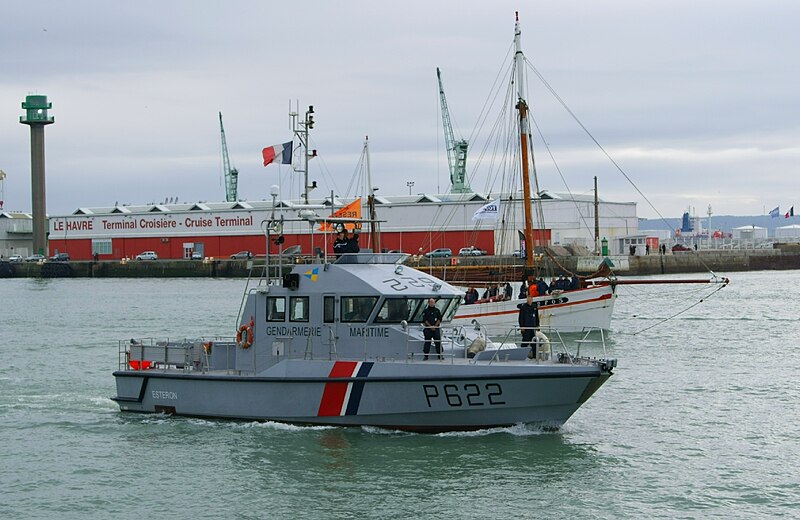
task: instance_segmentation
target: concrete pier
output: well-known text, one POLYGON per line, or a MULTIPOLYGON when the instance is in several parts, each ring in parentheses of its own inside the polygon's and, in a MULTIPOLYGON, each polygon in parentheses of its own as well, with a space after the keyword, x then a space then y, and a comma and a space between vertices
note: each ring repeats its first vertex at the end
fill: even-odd
MULTIPOLYGON (((93 277, 102 278, 215 277, 229 278, 246 277, 250 271, 246 260, 214 260, 210 261, 174 260, 144 261, 88 261, 25 263, 0 262, 0 277, 93 277)), ((685 252, 626 257, 627 269, 613 269, 618 276, 634 276, 691 273, 706 273, 710 270, 718 274, 744 271, 765 270, 787 270, 800 269, 800 245, 771 250, 741 250, 685 252)), ((410 258, 405 264, 428 272, 447 281, 470 280, 496 281, 501 269, 505 274, 512 265, 521 279, 524 272, 523 260, 487 256, 456 258, 456 265, 451 265, 452 259, 423 260, 419 263, 410 258), (470 273, 481 273, 480 277, 466 276, 470 273)), ((567 269, 580 274, 589 274, 577 270, 580 257, 557 257, 558 262, 567 269)), ((264 258, 254 261, 253 275, 260 275, 263 269, 264 258)), ((558 273, 552 261, 543 258, 544 266, 558 273)), ((602 257, 591 257, 592 262, 602 262, 602 257)), ((284 268, 289 269, 292 264, 286 264, 284 268)))

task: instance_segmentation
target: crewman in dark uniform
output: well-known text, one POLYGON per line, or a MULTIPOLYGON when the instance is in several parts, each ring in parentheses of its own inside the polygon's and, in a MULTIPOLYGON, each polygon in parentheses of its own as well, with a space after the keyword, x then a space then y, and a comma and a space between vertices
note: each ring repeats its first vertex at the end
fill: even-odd
POLYGON ((333 250, 336 257, 339 258, 343 254, 347 252, 348 244, 349 244, 348 240, 345 236, 344 230, 337 233, 337 237, 333 243, 333 250))
POLYGON ((344 252, 355 254, 359 253, 360 249, 358 242, 358 235, 354 234, 354 230, 348 230, 347 235, 347 245, 344 252))
POLYGON ((434 341, 436 350, 438 354, 439 359, 443 359, 441 344, 441 333, 440 326, 442 318, 442 312, 435 306, 435 302, 433 298, 429 298, 428 303, 428 307, 422 312, 423 323, 424 327, 423 332, 425 340, 423 348, 424 356, 424 360, 428 360, 428 356, 432 340, 434 341))
POLYGON ((529 295, 526 302, 519 305, 519 316, 518 320, 522 335, 522 347, 525 348, 527 346, 531 348, 531 354, 529 354, 529 358, 535 359, 537 343, 534 339, 535 338, 536 330, 539 326, 539 322, 538 303, 533 303, 533 297, 529 295))

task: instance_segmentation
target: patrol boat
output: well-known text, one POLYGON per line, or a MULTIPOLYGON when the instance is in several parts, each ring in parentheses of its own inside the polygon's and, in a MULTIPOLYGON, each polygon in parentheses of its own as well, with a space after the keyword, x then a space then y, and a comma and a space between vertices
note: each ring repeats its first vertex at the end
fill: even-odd
POLYGON ((617 360, 581 358, 565 351, 528 360, 529 349, 512 343, 496 344, 474 327, 453 326, 451 322, 462 301, 463 292, 443 281, 402 264, 406 254, 348 254, 332 261, 325 257, 308 264, 296 264, 286 275, 270 277, 271 269, 246 289, 235 337, 178 341, 126 340, 119 346, 119 369, 113 373, 118 394, 113 398, 124 412, 162 413, 197 417, 272 421, 304 425, 364 426, 423 432, 471 430, 525 423, 558 429, 610 376, 617 360), (422 313, 430 297, 442 312, 442 356, 423 354, 422 313))

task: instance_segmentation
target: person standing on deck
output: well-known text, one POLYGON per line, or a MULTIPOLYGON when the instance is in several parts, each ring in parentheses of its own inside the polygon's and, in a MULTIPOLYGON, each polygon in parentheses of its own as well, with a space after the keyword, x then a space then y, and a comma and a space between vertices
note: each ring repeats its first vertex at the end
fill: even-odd
POLYGON ((538 303, 533 303, 533 297, 529 295, 526 302, 519 305, 519 315, 518 320, 522 335, 522 347, 530 346, 531 352, 528 357, 532 359, 536 359, 536 351, 537 343, 534 339, 539 325, 538 303))
POLYGON ((333 243, 333 250, 336 257, 339 258, 343 254, 347 252, 348 245, 348 241, 345 235, 344 230, 337 232, 337 236, 333 243))
POLYGON ((347 235, 345 251, 343 251, 347 253, 356 254, 360 252, 360 247, 358 243, 358 235, 354 233, 354 230, 348 230, 347 235))
POLYGON ((432 339, 434 342, 439 359, 443 359, 441 344, 441 333, 440 326, 442 318, 442 312, 435 306, 435 302, 433 298, 429 298, 428 303, 428 307, 423 311, 422 315, 424 328, 423 332, 425 340, 423 348, 424 356, 424 360, 428 360, 428 357, 432 339))

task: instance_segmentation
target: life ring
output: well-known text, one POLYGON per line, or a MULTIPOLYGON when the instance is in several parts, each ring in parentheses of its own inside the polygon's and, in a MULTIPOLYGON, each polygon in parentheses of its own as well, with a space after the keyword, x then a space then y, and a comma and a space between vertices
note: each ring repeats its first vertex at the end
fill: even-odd
POLYGON ((237 345, 244 349, 248 349, 252 345, 253 341, 253 333, 251 325, 242 324, 239 328, 236 335, 236 341, 237 345))

